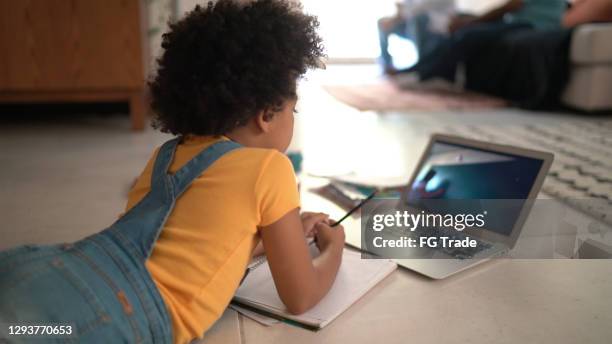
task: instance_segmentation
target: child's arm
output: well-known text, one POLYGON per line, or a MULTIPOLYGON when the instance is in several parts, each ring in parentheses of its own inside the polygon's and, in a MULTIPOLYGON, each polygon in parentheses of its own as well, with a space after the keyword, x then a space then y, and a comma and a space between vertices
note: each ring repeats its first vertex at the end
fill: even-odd
POLYGON ((308 227, 307 221, 303 224, 299 214, 299 210, 296 208, 271 225, 261 228, 261 234, 268 261, 277 290, 281 299, 290 313, 297 314, 303 313, 318 303, 325 295, 332 286, 340 264, 344 245, 344 230, 342 226, 331 227, 323 222, 318 222, 314 227, 318 246, 322 254, 312 260, 304 236, 304 224, 308 227))
MULTIPOLYGON (((328 221, 329 217, 328 215, 324 213, 306 212, 302 212, 300 215, 303 226, 303 233, 306 238, 310 238, 315 236, 316 231, 314 226, 319 222, 328 221)), ((252 256, 254 258, 261 255, 265 253, 261 240, 256 246, 253 251, 252 256)))

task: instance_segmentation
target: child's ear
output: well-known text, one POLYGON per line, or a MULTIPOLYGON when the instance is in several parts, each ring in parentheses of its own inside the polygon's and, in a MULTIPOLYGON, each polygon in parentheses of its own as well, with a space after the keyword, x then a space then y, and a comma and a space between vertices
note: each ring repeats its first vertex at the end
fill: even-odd
POLYGON ((272 122, 274 115, 272 111, 268 109, 264 109, 257 114, 255 118, 255 121, 257 125, 262 132, 266 133, 270 131, 272 122))

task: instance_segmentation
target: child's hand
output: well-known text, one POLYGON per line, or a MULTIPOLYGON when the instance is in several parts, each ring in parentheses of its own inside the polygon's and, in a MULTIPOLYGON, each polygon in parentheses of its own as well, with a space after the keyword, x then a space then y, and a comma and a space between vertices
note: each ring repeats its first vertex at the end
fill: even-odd
POLYGON ((316 232, 316 236, 315 241, 317 246, 321 252, 325 251, 328 247, 335 247, 340 248, 344 247, 345 240, 345 236, 344 229, 342 225, 336 225, 334 228, 329 225, 335 221, 328 220, 327 222, 319 222, 315 227, 316 232))
POLYGON ((329 219, 329 215, 322 213, 307 212, 303 212, 300 216, 302 221, 303 229, 305 237, 313 237, 317 234, 316 229, 316 225, 323 222, 327 223, 329 219))

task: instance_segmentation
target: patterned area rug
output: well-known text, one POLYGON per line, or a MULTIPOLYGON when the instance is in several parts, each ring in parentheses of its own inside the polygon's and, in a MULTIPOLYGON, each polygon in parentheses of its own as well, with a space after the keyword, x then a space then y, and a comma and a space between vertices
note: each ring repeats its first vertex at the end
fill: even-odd
MULTIPOLYGON (((533 123, 526 125, 507 125, 503 126, 486 124, 470 125, 449 125, 438 128, 436 131, 475 139, 550 152, 554 154, 554 160, 542 187, 542 191, 591 216, 607 224, 612 227, 612 119, 608 117, 597 120, 560 120, 553 123, 533 123)), ((592 231, 600 231, 596 227, 592 231)))
POLYGON ((415 87, 408 89, 402 89, 389 80, 381 80, 370 84, 350 85, 324 85, 323 87, 327 92, 340 101, 361 111, 376 111, 419 110, 424 111, 488 109, 509 106, 504 100, 476 93, 440 87, 415 87))

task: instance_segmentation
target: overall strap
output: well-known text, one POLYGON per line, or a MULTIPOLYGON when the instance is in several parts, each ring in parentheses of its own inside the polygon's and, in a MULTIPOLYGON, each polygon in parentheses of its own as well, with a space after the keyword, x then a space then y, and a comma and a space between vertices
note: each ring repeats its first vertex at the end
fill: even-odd
POLYGON ((153 167, 151 179, 151 190, 156 185, 163 184, 163 180, 166 178, 169 167, 173 160, 174 155, 177 146, 181 139, 179 136, 173 139, 166 142, 161 146, 159 150, 153 167))
POLYGON ((172 162, 176 148, 181 139, 175 138, 163 144, 159 150, 154 165, 151 178, 151 188, 148 194, 110 227, 105 232, 120 242, 135 260, 142 261, 146 260, 151 254, 153 247, 174 207, 176 200, 195 179, 205 170, 217 160, 226 153, 240 147, 240 144, 230 141, 222 141, 213 144, 199 153, 173 175, 168 174, 168 169, 172 162))
POLYGON ((220 141, 209 146, 193 158, 179 170, 175 174, 170 177, 173 185, 173 194, 175 198, 178 198, 193 181, 203 173, 208 167, 225 154, 242 146, 234 141, 220 141))

